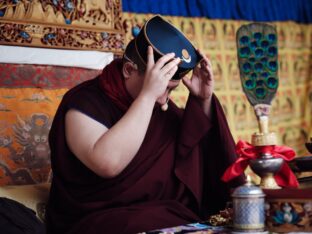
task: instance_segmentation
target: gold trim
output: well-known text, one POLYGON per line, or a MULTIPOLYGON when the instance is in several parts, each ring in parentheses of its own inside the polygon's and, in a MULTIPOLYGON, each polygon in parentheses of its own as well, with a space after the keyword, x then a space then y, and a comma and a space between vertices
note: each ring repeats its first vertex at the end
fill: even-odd
MULTIPOLYGON (((156 48, 155 47, 150 41, 147 36, 146 31, 146 27, 149 21, 153 19, 158 16, 162 18, 163 19, 160 15, 157 15, 153 17, 146 21, 142 29, 140 30, 143 30, 144 36, 150 46, 152 46, 153 50, 154 50, 158 53, 163 56, 164 54, 162 53, 156 48)), ((138 50, 137 45, 137 38, 139 37, 136 37, 135 40, 135 48, 137 53, 139 57, 139 58, 144 65, 147 66, 147 64, 141 56, 141 55, 138 50)))
POLYGON ((157 17, 158 16, 163 20, 166 22, 167 22, 164 18, 159 15, 157 15, 153 17, 148 20, 145 24, 143 29, 144 35, 149 44, 152 46, 153 50, 154 50, 158 53, 163 56, 164 54, 161 52, 156 48, 155 47, 148 38, 146 32, 146 27, 149 21, 157 17))
POLYGON ((277 137, 275 132, 272 132, 268 133, 255 133, 252 135, 251 144, 254 146, 260 146, 273 145, 277 145, 277 137))
POLYGON ((263 189, 281 189, 281 188, 277 183, 274 177, 274 174, 272 173, 268 173, 266 174, 262 176, 261 175, 261 180, 259 186, 263 189))
POLYGON ((139 58, 144 65, 147 66, 147 64, 141 56, 139 52, 137 46, 137 42, 135 38, 135 48, 139 58))

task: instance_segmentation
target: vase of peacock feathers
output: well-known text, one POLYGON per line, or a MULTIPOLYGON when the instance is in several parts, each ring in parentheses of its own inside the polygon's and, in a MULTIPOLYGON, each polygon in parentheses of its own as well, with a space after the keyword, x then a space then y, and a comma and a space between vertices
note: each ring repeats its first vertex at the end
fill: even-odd
MULTIPOLYGON (((272 101, 276 94, 279 85, 278 72, 278 43, 276 29, 271 25, 263 23, 253 23, 241 26, 237 32, 236 38, 238 63, 240 72, 240 77, 243 90, 248 100, 253 107, 257 118, 259 128, 259 132, 252 134, 252 145, 258 147, 272 146, 277 144, 277 138, 275 133, 269 131, 269 115, 272 101)), ((261 177, 260 186, 264 188, 279 188, 273 176, 281 167, 284 159, 274 158, 269 152, 260 153, 256 159, 250 160, 250 167, 255 173, 261 177)))

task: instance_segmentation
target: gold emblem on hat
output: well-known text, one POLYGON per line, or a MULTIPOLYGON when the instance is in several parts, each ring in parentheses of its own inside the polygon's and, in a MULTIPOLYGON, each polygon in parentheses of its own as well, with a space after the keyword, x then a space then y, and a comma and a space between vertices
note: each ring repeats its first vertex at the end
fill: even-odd
POLYGON ((190 63, 191 61, 191 57, 187 50, 185 49, 183 49, 182 52, 182 58, 181 59, 187 63, 190 63))

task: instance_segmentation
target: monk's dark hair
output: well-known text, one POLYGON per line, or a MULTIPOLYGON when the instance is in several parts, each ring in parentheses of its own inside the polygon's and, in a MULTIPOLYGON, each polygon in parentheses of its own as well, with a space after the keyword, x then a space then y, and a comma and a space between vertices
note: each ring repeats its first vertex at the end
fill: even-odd
POLYGON ((146 68, 145 64, 143 62, 142 64, 142 59, 140 58, 136 48, 135 41, 135 39, 132 39, 128 44, 124 53, 123 59, 123 63, 128 62, 132 62, 137 65, 138 69, 138 70, 140 73, 144 73, 146 68))

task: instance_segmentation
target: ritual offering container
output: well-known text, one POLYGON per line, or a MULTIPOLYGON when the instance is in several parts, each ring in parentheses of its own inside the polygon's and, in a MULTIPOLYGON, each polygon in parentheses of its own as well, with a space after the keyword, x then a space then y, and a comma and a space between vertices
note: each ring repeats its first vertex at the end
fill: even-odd
MULTIPOLYGON (((242 87, 245 94, 250 103, 253 107, 257 118, 259 128, 259 132, 254 133, 251 138, 251 144, 250 148, 245 148, 240 151, 245 157, 249 157, 249 165, 254 172, 261 178, 260 187, 270 189, 276 189, 280 188, 274 177, 282 168, 285 160, 289 161, 295 157, 294 151, 285 147, 277 147, 277 137, 275 133, 269 131, 269 114, 272 101, 277 91, 279 82, 278 75, 278 56, 277 35, 275 27, 268 24, 260 23, 253 23, 239 27, 237 34, 237 53, 242 87)), ((290 168, 283 168, 284 173, 290 168)))
POLYGON ((256 186, 251 183, 250 179, 248 179, 246 184, 236 188, 232 194, 233 202, 233 232, 260 232, 260 233, 264 232, 265 226, 265 195, 260 187, 256 186))
MULTIPOLYGON (((259 23, 253 23, 241 26, 237 32, 237 52, 242 88, 248 100, 253 107, 258 123, 258 131, 251 135, 251 144, 240 139, 236 145, 237 160, 226 170, 222 177, 222 181, 228 181, 243 173, 248 165, 261 179, 259 188, 249 183, 237 188, 232 195, 233 199, 233 232, 266 232, 264 225, 268 231, 277 232, 304 231, 311 231, 312 203, 312 192, 311 188, 298 189, 299 184, 295 175, 289 166, 293 164, 293 168, 303 169, 302 162, 307 166, 308 162, 311 158, 307 157, 303 160, 293 160, 296 155, 294 150, 289 147, 277 144, 277 137, 275 133, 269 131, 269 115, 272 101, 277 91, 279 80, 277 74, 278 69, 277 38, 277 34, 275 28, 269 24, 259 23)), ((308 149, 309 143, 306 144, 308 149)))

